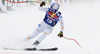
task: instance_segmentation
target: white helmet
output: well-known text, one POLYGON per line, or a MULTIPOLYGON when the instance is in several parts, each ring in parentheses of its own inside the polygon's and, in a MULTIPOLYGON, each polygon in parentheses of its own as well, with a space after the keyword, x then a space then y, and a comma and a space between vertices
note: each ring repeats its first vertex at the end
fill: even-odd
POLYGON ((60 6, 58 5, 60 4, 54 3, 53 3, 50 8, 52 11, 57 12, 60 6))

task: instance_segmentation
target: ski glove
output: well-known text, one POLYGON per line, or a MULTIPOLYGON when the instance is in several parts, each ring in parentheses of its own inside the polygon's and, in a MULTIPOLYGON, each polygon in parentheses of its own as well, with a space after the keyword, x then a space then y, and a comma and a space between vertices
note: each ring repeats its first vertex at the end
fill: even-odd
POLYGON ((40 5, 40 7, 45 6, 45 3, 47 2, 42 1, 40 5))
POLYGON ((63 32, 61 30, 60 33, 58 35, 60 38, 63 37, 63 32))

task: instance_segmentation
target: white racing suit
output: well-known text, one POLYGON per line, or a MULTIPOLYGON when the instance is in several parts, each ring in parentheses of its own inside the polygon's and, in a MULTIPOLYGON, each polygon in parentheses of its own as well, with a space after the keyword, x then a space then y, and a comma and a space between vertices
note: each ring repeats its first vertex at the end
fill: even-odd
POLYGON ((62 32, 64 28, 63 19, 61 15, 61 12, 56 12, 55 14, 51 14, 50 12, 50 8, 40 7, 39 6, 39 10, 47 12, 46 13, 44 20, 36 27, 36 28, 33 32, 33 33, 27 36, 25 40, 29 40, 36 37, 37 35, 38 37, 38 33, 39 35, 42 31, 43 33, 42 34, 37 40, 39 43, 42 42, 43 39, 49 34, 53 31, 53 27, 60 21, 61 29, 62 32))

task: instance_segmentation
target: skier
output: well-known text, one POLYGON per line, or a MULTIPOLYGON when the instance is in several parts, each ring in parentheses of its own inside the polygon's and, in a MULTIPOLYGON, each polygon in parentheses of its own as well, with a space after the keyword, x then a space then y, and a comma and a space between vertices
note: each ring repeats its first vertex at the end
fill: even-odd
POLYGON ((41 43, 44 38, 52 32, 54 26, 60 21, 61 26, 61 30, 59 34, 58 35, 59 37, 63 37, 63 32, 64 28, 63 19, 61 15, 61 11, 60 13, 58 10, 60 6, 56 3, 53 3, 50 8, 42 7, 45 6, 45 2, 43 0, 40 5, 39 10, 44 11, 46 12, 45 16, 42 22, 39 24, 38 25, 35 30, 34 30, 32 34, 28 35, 25 40, 29 40, 36 37, 36 36, 42 32, 43 32, 42 35, 32 44, 36 46, 41 43))

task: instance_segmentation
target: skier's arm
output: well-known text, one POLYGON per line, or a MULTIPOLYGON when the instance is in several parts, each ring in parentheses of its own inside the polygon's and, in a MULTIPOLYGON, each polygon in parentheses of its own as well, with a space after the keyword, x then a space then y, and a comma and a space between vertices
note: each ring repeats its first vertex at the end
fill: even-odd
POLYGON ((63 37, 64 25, 62 16, 60 16, 60 20, 61 30, 59 34, 58 35, 59 37, 63 37))
POLYGON ((40 5, 39 10, 43 11, 47 11, 49 9, 46 7, 42 7, 45 6, 45 2, 43 0, 42 3, 40 5))
POLYGON ((64 29, 64 24, 62 16, 60 16, 60 22, 61 30, 63 33, 64 29))

